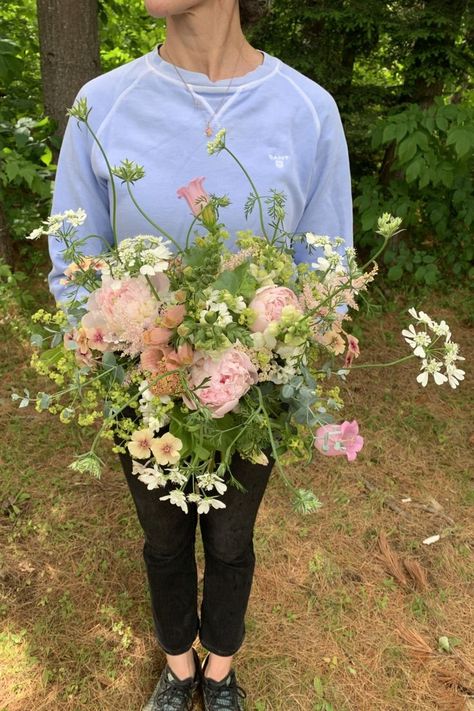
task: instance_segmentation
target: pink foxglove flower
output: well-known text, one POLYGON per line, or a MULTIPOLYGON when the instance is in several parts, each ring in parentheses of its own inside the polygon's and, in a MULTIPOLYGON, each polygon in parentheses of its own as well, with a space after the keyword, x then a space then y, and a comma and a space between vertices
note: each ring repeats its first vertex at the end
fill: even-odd
POLYGON ((186 313, 186 308, 184 304, 175 304, 177 305, 170 306, 165 310, 160 319, 161 323, 165 328, 172 329, 176 327, 181 324, 183 320, 186 313))
POLYGON ((256 320, 250 325, 251 332, 263 332, 268 327, 270 323, 281 319, 282 311, 285 306, 291 306, 301 313, 301 307, 295 293, 291 290, 285 287, 271 286, 266 286, 258 289, 248 307, 256 313, 256 320))
POLYGON ((359 435, 359 429, 357 421, 353 420, 352 422, 345 421, 341 424, 328 424, 320 427, 316 430, 314 443, 317 449, 323 454, 327 456, 335 456, 346 455, 349 461, 355 460, 358 452, 362 449, 364 441, 363 437, 359 435))
POLYGON ((354 336, 350 334, 345 334, 347 339, 348 344, 348 348, 345 357, 344 364, 344 368, 348 368, 351 367, 353 360, 360 355, 359 343, 358 339, 354 336))
POLYGON ((208 194, 203 186, 204 177, 200 177, 192 180, 187 185, 182 187, 177 190, 177 194, 179 198, 185 198, 192 212, 195 217, 199 216, 204 207, 209 203, 210 199, 208 194))
MULTIPOLYGON (((201 402, 209 408, 215 418, 223 417, 228 412, 235 408, 239 401, 257 381, 258 377, 257 371, 247 354, 234 348, 230 348, 226 351, 216 360, 202 353, 196 353, 188 381, 190 389, 194 389, 201 385, 206 378, 208 379, 204 385, 196 390, 195 394, 201 402)), ((195 403, 183 395, 184 402, 191 409, 196 409, 195 403)))

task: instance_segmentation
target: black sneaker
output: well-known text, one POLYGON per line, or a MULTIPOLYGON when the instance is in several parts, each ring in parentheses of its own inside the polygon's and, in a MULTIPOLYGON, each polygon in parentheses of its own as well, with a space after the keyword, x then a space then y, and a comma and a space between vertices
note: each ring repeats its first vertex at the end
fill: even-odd
POLYGON ((201 664, 196 650, 193 647, 193 653, 196 669, 194 677, 190 677, 183 680, 179 679, 173 672, 167 663, 164 669, 152 695, 147 704, 143 707, 142 711, 190 711, 193 707, 193 694, 200 684, 201 678, 201 664))
POLYGON ((243 700, 246 698, 246 693, 237 683, 235 673, 232 668, 228 674, 222 681, 217 682, 204 676, 204 671, 206 667, 209 656, 207 656, 202 667, 202 680, 201 680, 205 711, 244 711, 245 707, 243 700))

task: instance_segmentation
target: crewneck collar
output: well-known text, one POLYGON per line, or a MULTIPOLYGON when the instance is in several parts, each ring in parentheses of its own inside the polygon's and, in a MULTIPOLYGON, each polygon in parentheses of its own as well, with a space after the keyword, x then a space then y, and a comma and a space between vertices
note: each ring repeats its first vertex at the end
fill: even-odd
POLYGON ((174 65, 159 55, 157 45, 148 55, 148 61, 153 70, 169 80, 182 86, 184 81, 196 90, 204 90, 217 93, 223 91, 230 94, 239 89, 249 88, 267 79, 277 72, 279 68, 280 60, 262 50, 263 62, 253 70, 241 76, 233 78, 229 86, 230 78, 212 81, 206 74, 185 69, 178 66, 179 76, 174 65))

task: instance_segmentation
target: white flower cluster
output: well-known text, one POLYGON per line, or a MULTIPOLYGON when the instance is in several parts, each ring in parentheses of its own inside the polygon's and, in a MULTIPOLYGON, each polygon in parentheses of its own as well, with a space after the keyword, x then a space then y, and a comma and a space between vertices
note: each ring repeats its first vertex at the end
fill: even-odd
POLYGON ((224 128, 218 131, 214 139, 207 143, 207 150, 209 155, 214 155, 212 154, 219 153, 225 147, 225 143, 226 129, 224 128))
MULTIPOLYGON (((202 514, 208 513, 211 508, 226 508, 225 504, 215 496, 211 496, 206 493, 215 489, 220 496, 225 493, 227 487, 222 478, 215 473, 206 472, 195 477, 199 492, 195 491, 187 494, 180 488, 172 489, 170 493, 160 497, 160 500, 168 500, 172 504, 179 506, 184 513, 188 513, 188 502, 197 503, 197 513, 202 514)), ((174 483, 181 487, 185 485, 189 477, 176 466, 164 469, 155 463, 151 465, 133 461, 133 474, 146 485, 148 490, 153 490, 165 486, 169 482, 174 483)))
MULTIPOLYGON (((204 305, 199 314, 199 320, 201 324, 216 324, 217 326, 224 327, 232 322, 233 318, 229 310, 229 306, 224 301, 225 295, 220 291, 209 288, 203 292, 207 298, 204 305)), ((238 312, 242 311, 246 306, 244 299, 240 297, 233 297, 235 303, 232 304, 232 310, 238 312)))
POLYGON ((160 396, 155 395, 149 390, 148 381, 144 380, 138 385, 141 392, 141 396, 139 400, 139 406, 142 417, 143 426, 149 429, 153 432, 159 432, 160 429, 169 422, 169 418, 166 412, 160 412, 160 405, 168 405, 171 401, 171 397, 166 395, 160 396))
POLYGON ((71 228, 64 230, 64 222, 68 223, 71 227, 75 228, 83 224, 87 216, 85 211, 81 208, 77 210, 67 210, 63 213, 52 215, 43 222, 44 227, 34 229, 25 239, 35 240, 44 235, 58 236, 60 234, 64 232, 69 233, 71 228))
POLYGON ((340 253, 335 250, 344 244, 345 240, 339 237, 332 239, 326 236, 320 235, 316 235, 312 233, 306 233, 306 240, 309 245, 322 248, 325 257, 319 257, 316 262, 311 264, 312 268, 318 271, 328 272, 332 272, 336 274, 346 274, 346 268, 343 263, 343 258, 340 253))
POLYGON ((459 355, 459 345, 451 341, 451 332, 447 323, 443 319, 439 324, 422 311, 417 312, 414 308, 410 308, 409 313, 417 322, 419 326, 423 326, 424 330, 417 331, 412 323, 409 327, 401 332, 405 340, 413 350, 413 354, 422 360, 421 371, 416 380, 425 388, 431 374, 435 383, 439 385, 448 382, 452 388, 456 388, 464 378, 465 372, 457 367, 456 361, 465 359, 459 355), (443 345, 436 345, 440 338, 445 338, 443 345), (428 333, 426 329, 432 332, 433 336, 428 333), (444 366, 445 373, 441 372, 444 366))
MULTIPOLYGON (((119 243, 118 250, 118 255, 116 259, 112 260, 112 269, 115 279, 127 278, 138 274, 153 276, 158 273, 166 271, 167 270, 172 253, 167 246, 169 242, 160 237, 149 235, 138 235, 132 238, 126 238, 119 243)), ((111 270, 106 268, 105 273, 109 273, 111 270)))
POLYGON ((377 228, 376 232, 382 236, 387 240, 394 236, 398 232, 402 222, 402 218, 393 216, 389 213, 383 213, 381 217, 378 218, 377 224, 377 228))

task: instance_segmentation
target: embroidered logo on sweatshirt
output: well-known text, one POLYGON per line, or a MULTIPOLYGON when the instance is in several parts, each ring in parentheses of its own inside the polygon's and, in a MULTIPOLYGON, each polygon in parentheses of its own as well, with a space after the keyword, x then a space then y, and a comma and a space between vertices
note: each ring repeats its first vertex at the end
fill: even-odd
POLYGON ((284 168, 287 160, 289 159, 289 155, 279 155, 270 153, 268 156, 270 159, 274 161, 276 167, 280 169, 284 168))

